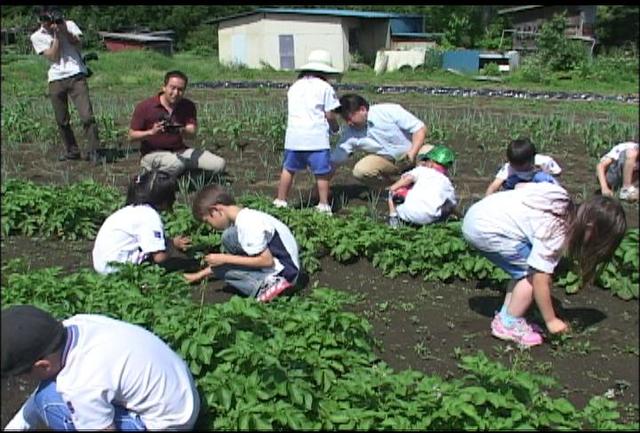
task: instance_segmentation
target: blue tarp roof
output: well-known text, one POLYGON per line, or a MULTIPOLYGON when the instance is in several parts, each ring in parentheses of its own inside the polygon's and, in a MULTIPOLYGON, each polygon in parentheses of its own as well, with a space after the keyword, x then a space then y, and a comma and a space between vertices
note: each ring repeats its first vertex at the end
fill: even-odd
POLYGON ((271 13, 292 14, 315 15, 321 15, 347 17, 377 19, 406 18, 422 18, 422 15, 413 15, 393 13, 366 11, 361 11, 345 9, 302 8, 257 8, 254 11, 235 15, 208 20, 209 23, 214 23, 251 15, 258 13, 271 13))

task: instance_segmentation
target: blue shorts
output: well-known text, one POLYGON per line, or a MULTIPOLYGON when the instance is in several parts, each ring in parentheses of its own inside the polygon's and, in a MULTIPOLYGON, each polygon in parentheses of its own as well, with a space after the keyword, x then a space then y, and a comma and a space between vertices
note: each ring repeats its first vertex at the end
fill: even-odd
POLYGON ((527 260, 531 252, 531 244, 527 243, 520 243, 518 244, 512 244, 510 248, 504 251, 497 252, 493 251, 492 252, 480 250, 477 250, 492 263, 509 274, 512 279, 519 280, 525 277, 529 274, 529 265, 527 264, 527 260))
POLYGON ((330 161, 330 149, 319 150, 315 151, 297 151, 285 149, 283 164, 283 168, 291 172, 295 172, 303 170, 309 167, 314 175, 326 175, 330 173, 332 168, 330 161))

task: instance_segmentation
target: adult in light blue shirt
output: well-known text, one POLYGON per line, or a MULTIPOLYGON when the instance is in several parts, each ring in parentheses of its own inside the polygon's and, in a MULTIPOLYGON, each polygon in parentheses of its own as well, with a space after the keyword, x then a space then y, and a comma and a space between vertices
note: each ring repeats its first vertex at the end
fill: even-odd
POLYGON ((356 151, 368 153, 354 165, 353 176, 367 186, 378 188, 390 185, 395 177, 415 165, 416 156, 429 150, 433 146, 424 144, 427 130, 424 122, 398 104, 390 103, 375 104, 370 106, 364 98, 356 94, 346 94, 340 98, 340 106, 339 113, 348 125, 343 130, 338 143, 332 154, 332 163, 334 167, 346 163, 350 155, 356 151))

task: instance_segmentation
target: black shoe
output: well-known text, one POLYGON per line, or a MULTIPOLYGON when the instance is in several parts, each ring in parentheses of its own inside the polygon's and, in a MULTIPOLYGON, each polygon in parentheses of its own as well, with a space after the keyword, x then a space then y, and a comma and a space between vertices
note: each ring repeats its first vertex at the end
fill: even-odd
POLYGON ((61 155, 58 157, 58 161, 78 160, 82 159, 80 153, 68 153, 66 154, 61 155))
POLYGON ((106 158, 104 156, 100 155, 96 152, 88 152, 84 160, 92 163, 96 165, 100 165, 101 163, 106 162, 106 158))

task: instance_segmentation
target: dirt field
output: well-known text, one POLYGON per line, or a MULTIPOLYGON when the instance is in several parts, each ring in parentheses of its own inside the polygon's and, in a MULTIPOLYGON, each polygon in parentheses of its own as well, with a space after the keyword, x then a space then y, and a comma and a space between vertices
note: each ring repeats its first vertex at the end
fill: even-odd
MULTIPOLYGON (((597 287, 588 287, 574 295, 566 295, 561 289, 554 290, 554 300, 561 315, 574 323, 574 336, 560 348, 548 343, 526 351, 491 337, 489 329, 491 318, 503 301, 499 288, 481 287, 474 283, 432 284, 408 276, 389 279, 363 259, 344 266, 325 257, 322 261, 322 270, 312 275, 303 295, 317 284, 362 295, 362 301, 351 308, 370 320, 380 344, 380 357, 397 370, 409 368, 446 377, 457 376, 456 360, 459 355, 483 351, 492 358, 519 368, 555 377, 559 384, 557 391, 581 408, 591 396, 606 394, 620 403, 625 419, 638 421, 639 381, 638 300, 626 302, 597 287)), ((88 178, 123 188, 138 168, 138 154, 132 153, 113 163, 95 167, 84 161, 57 162, 58 148, 49 145, 43 155, 41 143, 2 150, 2 176, 32 179, 37 182, 64 184, 88 178)), ((18 256, 28 261, 33 268, 60 266, 69 271, 91 266, 91 241, 65 242, 14 236, 2 240, 2 264, 18 256)), ((237 153, 223 147, 213 151, 228 159, 228 179, 235 194, 259 191, 274 196, 277 186, 280 168, 274 165, 268 174, 258 161, 261 148, 244 147, 241 161, 237 153)), ((455 138, 449 144, 458 153, 458 164, 454 178, 463 211, 481 197, 494 172, 492 168, 481 177, 476 170, 478 149, 475 143, 455 138)), ((597 187, 592 164, 583 149, 568 146, 550 153, 563 167, 562 183, 575 195, 591 194, 597 187)), ((349 168, 341 168, 333 183, 334 210, 340 213, 340 206, 375 205, 364 188, 351 178, 349 168)), ((31 390, 31 383, 3 379, 1 421, 3 427, 31 390)), ((312 177, 304 173, 297 176, 290 198, 293 205, 310 203, 312 177)), ((194 288, 194 298, 199 300, 203 294, 206 302, 224 302, 232 295, 222 291, 222 283, 211 281, 204 291, 194 288)), ((638 227, 638 205, 624 204, 629 227, 638 227)), ((382 200, 375 206, 380 217, 387 212, 382 200)), ((497 168, 503 155, 491 155, 497 168)), ((389 100, 397 101, 398 96, 388 96, 389 100)))

